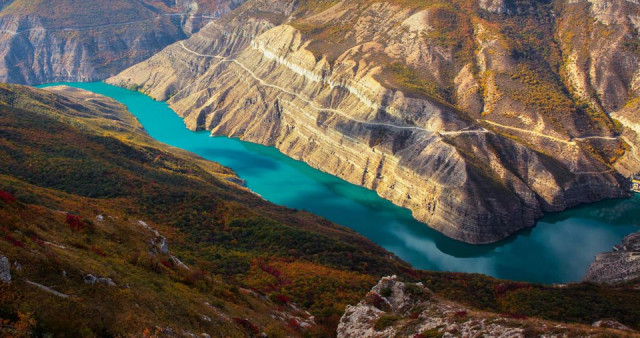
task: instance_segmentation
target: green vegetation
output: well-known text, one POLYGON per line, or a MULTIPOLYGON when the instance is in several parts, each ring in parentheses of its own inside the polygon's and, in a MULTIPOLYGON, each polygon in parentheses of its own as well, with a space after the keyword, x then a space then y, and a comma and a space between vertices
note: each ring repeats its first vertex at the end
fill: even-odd
POLYGON ((438 338, 443 336, 445 334, 440 332, 438 328, 434 328, 423 332, 417 337, 415 338, 438 338))
POLYGON ((421 279, 425 285, 439 295, 480 309, 498 313, 503 313, 518 317, 536 317, 549 320, 589 324, 604 318, 614 318, 631 327, 640 328, 640 310, 635 304, 640 301, 640 293, 636 288, 637 284, 631 283, 627 285, 616 287, 611 287, 586 284, 570 284, 565 287, 546 286, 520 282, 507 282, 480 275, 448 273, 427 272, 421 279))
POLYGON ((374 327, 376 331, 381 331, 390 326, 391 326, 399 320, 401 319, 401 317, 396 315, 382 315, 376 322, 374 327))
POLYGON ((393 293, 393 290, 391 288, 387 287, 386 287, 382 289, 380 293, 381 296, 386 298, 390 297, 393 293))
POLYGON ((444 89, 439 87, 435 79, 427 80, 419 76, 416 71, 401 63, 397 62, 388 66, 380 77, 380 78, 388 81, 391 86, 394 86, 406 93, 424 97, 425 96, 446 102, 446 98, 451 97, 451 89, 444 89))

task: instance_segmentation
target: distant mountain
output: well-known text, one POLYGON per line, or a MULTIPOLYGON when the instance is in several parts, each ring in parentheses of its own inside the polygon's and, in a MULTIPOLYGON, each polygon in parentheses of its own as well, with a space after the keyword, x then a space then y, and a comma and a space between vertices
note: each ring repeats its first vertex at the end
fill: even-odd
POLYGON ((618 0, 600 1, 575 0, 535 1, 518 0, 392 1, 357 0, 345 1, 250 0, 222 19, 110 79, 110 83, 138 89, 160 100, 167 100, 192 129, 202 129, 276 147, 293 158, 300 159, 317 168, 374 190, 397 205, 410 208, 417 219, 449 236, 470 243, 492 243, 530 226, 543 214, 602 199, 628 196, 628 175, 640 171, 640 99, 640 5, 635 1, 618 0))
POLYGON ((142 61, 173 42, 187 37, 213 19, 229 11, 240 4, 243 0, 186 0, 172 1, 150 0, 115 0, 93 1, 67 0, 14 0, 0 2, 0 81, 25 84, 36 84, 60 81, 83 81, 104 79, 135 63, 142 61))

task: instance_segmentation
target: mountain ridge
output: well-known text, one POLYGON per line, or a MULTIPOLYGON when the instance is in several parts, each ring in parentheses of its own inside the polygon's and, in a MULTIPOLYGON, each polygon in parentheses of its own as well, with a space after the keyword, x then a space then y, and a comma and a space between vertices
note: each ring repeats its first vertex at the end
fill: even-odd
POLYGON ((14 0, 0 4, 0 68, 0 81, 24 84, 38 84, 63 81, 93 81, 102 80, 128 67, 149 57, 167 45, 184 38, 197 31, 207 22, 228 12, 240 4, 241 0, 198 1, 184 0, 173 2, 136 0, 132 1, 113 0, 94 2, 71 0, 58 1, 42 0, 36 1, 14 0))

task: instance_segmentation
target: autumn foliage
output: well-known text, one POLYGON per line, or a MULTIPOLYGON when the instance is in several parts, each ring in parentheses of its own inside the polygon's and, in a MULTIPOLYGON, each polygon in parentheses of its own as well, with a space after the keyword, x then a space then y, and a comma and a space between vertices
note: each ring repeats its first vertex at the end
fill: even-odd
POLYGON ((16 199, 11 193, 1 190, 0 191, 0 200, 4 201, 5 203, 9 204, 16 201, 16 199))
POLYGON ((66 216, 66 222, 70 227, 72 231, 82 231, 85 227, 85 223, 80 220, 79 216, 67 213, 66 216))
POLYGON ((234 323, 248 330, 252 333, 257 335, 260 331, 258 327, 252 323, 247 319, 239 318, 233 318, 234 323))

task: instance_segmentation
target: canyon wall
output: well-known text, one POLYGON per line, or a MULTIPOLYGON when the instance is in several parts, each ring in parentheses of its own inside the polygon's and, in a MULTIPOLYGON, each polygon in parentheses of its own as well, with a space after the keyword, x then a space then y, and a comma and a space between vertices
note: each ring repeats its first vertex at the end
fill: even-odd
MULTIPOLYGON (((626 175, 638 170, 635 131, 630 127, 638 118, 627 110, 639 93, 632 77, 586 70, 584 65, 571 66, 566 50, 579 49, 569 29, 580 24, 557 23, 554 14, 564 10, 563 21, 581 10, 597 19, 599 7, 586 1, 559 1, 555 4, 491 4, 462 1, 424 5, 374 1, 335 1, 316 6, 286 1, 249 1, 222 20, 210 23, 187 40, 173 44, 151 58, 109 79, 109 83, 138 89, 159 100, 166 100, 192 130, 208 129, 213 133, 277 147, 284 153, 324 171, 376 191, 381 196, 411 210, 415 218, 453 238, 474 244, 497 241, 533 224, 545 213, 603 199, 628 196, 626 175), (628 90, 622 100, 617 90, 597 91, 615 81, 628 90), (588 85, 583 93, 574 78, 586 77, 588 85), (555 44, 555 34, 567 38, 555 44)), ((607 21, 624 46, 639 40, 630 15, 607 21)), ((626 60, 627 72, 638 72, 640 50, 615 50, 603 45, 600 54, 626 60)), ((628 13, 639 13, 638 4, 618 0, 628 13)), ((594 20, 584 25, 604 25, 594 20)))

